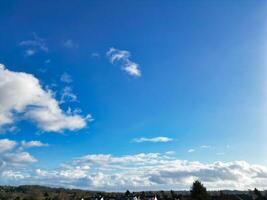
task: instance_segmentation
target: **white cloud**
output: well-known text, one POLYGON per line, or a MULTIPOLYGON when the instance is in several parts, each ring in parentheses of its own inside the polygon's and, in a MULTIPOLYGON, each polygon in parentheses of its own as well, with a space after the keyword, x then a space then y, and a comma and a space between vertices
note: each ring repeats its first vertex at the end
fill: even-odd
POLYGON ((188 152, 189 153, 195 152, 195 149, 189 149, 188 152))
MULTIPOLYGON (((266 166, 256 165, 243 161, 223 162, 203 163, 196 161, 179 160, 178 158, 158 153, 139 153, 141 154, 116 156, 108 154, 91 154, 77 158, 54 169, 30 168, 27 170, 15 167, 7 169, 0 168, 0 172, 11 174, 7 177, 2 177, 1 181, 6 180, 11 181, 19 178, 21 184, 26 184, 30 182, 33 184, 41 184, 58 186, 82 188, 84 189, 89 188, 97 190, 118 190, 125 191, 126 189, 135 190, 159 190, 172 188, 183 189, 189 189, 194 179, 200 179, 210 190, 219 189, 235 189, 262 188, 267 187, 267 170, 266 166)), ((27 157, 25 153, 24 158, 27 157)))
POLYGON ((27 56, 31 56, 35 54, 36 52, 35 51, 31 49, 27 49, 25 52, 26 57, 27 56))
POLYGON ((10 179, 16 180, 23 179, 27 178, 29 176, 25 176, 22 172, 18 171, 10 170, 6 170, 2 172, 2 176, 5 177, 9 178, 10 179))
POLYGON ((141 76, 141 72, 139 68, 139 65, 133 62, 129 62, 127 63, 126 63, 123 69, 124 70, 130 75, 135 76, 141 76))
POLYGON ((207 148, 211 148, 211 146, 209 145, 201 145, 200 148, 207 149, 207 148))
POLYGON ((109 58, 111 63, 113 63, 117 61, 125 60, 129 59, 130 55, 130 52, 125 50, 121 50, 113 48, 110 48, 108 52, 107 51, 107 55, 109 58))
POLYGON ((68 86, 67 86, 65 87, 64 87, 61 93, 60 103, 70 102, 74 102, 77 101, 77 96, 72 92, 72 88, 68 86))
POLYGON ((0 173, 2 168, 2 170, 5 170, 14 169, 16 165, 17 166, 26 165, 36 162, 38 160, 29 153, 25 151, 26 148, 37 147, 48 146, 48 144, 45 144, 40 141, 30 141, 26 142, 26 141, 17 142, 13 140, 7 139, 1 139, 0 142, 0 173))
POLYGON ((71 77, 68 73, 64 72, 61 76, 60 79, 61 81, 67 83, 71 83, 73 81, 71 77))
POLYGON ((35 54, 35 52, 39 50, 44 52, 48 52, 49 50, 44 39, 39 37, 36 33, 33 33, 33 39, 29 40, 22 41, 18 44, 21 46, 23 46, 31 49, 27 49, 25 53, 29 56, 35 54))
POLYGON ((173 151, 168 151, 164 153, 167 155, 173 155, 177 152, 173 151))
POLYGON ((24 148, 40 147, 44 147, 49 145, 44 143, 43 143, 40 141, 22 141, 21 143, 21 147, 24 148))
POLYGON ((1 92, 0 101, 0 127, 8 125, 12 125, 17 119, 29 120, 35 123, 37 127, 44 131, 60 132, 66 129, 71 131, 83 128, 87 125, 87 118, 79 115, 75 114, 70 115, 66 113, 59 107, 59 103, 54 97, 52 91, 48 90, 44 90, 40 84, 38 79, 31 74, 21 72, 17 72, 11 71, 5 68, 5 66, 0 64, 0 94, 1 92))
POLYGON ((17 144, 16 142, 8 139, 1 139, 0 142, 0 153, 1 153, 12 150, 13 149, 14 149, 17 144))
POLYGON ((164 137, 160 136, 161 137, 148 138, 144 137, 138 138, 133 139, 133 141, 137 143, 148 142, 160 143, 161 142, 169 142, 173 141, 173 139, 168 137, 164 137))
POLYGON ((141 72, 140 68, 138 64, 130 60, 131 55, 129 51, 116 49, 114 48, 110 48, 108 52, 106 54, 112 64, 113 64, 117 63, 121 65, 122 70, 123 70, 127 73, 132 76, 139 77, 141 76, 141 72))
POLYGON ((6 162, 14 164, 18 164, 31 163, 37 162, 37 158, 36 160, 32 155, 27 152, 16 152, 14 153, 9 153, 4 155, 4 158, 6 162))

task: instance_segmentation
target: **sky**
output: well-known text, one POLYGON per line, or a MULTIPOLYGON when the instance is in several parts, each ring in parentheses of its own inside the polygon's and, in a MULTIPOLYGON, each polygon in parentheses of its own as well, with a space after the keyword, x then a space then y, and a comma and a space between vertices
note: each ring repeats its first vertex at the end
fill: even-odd
POLYGON ((85 1, 53 1, 14 0, 0 2, 0 180, 0 184, 14 185, 27 184, 37 184, 59 187, 112 191, 138 190, 189 189, 194 180, 199 179, 210 189, 245 189, 257 187, 261 189, 267 189, 267 160, 266 156, 267 124, 266 65, 267 39, 267 2, 250 0, 202 1, 160 1, 156 0, 134 1, 99 0, 85 1))

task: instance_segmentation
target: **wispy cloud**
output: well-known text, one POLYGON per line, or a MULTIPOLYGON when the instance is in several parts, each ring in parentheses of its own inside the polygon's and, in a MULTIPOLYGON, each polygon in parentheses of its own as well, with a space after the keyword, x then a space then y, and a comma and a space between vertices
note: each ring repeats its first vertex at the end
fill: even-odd
POLYGON ((192 153, 195 152, 195 149, 190 149, 189 148, 188 153, 192 153))
POLYGON ((19 45, 24 47, 27 48, 25 52, 26 55, 30 56, 34 55, 37 51, 42 51, 47 53, 49 50, 44 39, 39 37, 36 33, 33 33, 33 39, 21 41, 19 44, 19 45))
POLYGON ((67 48, 77 48, 78 46, 78 44, 73 41, 74 40, 69 39, 63 42, 63 46, 67 48))
POLYGON ((36 52, 35 51, 31 49, 27 49, 25 52, 25 56, 33 56, 36 52))
POLYGON ((138 143, 147 142, 159 143, 170 142, 174 140, 172 138, 160 136, 160 137, 147 138, 145 137, 137 138, 133 139, 133 143, 134 142, 138 143))
POLYGON ((164 153, 167 155, 173 155, 177 152, 173 151, 168 151, 164 153))
MULTIPOLYGON (((68 85, 69 86, 66 86, 62 89, 61 94, 60 101, 59 101, 62 105, 62 103, 71 102, 76 102, 77 100, 77 95, 73 93, 72 87, 68 85)), ((73 82, 72 78, 71 77, 68 73, 65 72, 61 75, 60 80, 63 82, 69 84, 73 82)))
POLYGON ((62 82, 69 83, 73 82, 73 81, 71 77, 68 73, 64 72, 61 76, 60 79, 62 82))
POLYGON ((40 141, 35 141, 37 140, 31 141, 24 141, 24 139, 21 143, 21 147, 24 148, 40 147, 46 147, 49 145, 45 143, 43 143, 40 141))
POLYGON ((75 102, 77 101, 77 97, 73 92, 71 87, 67 86, 65 87, 64 87, 61 93, 60 104, 68 102, 75 102))
POLYGON ((200 148, 205 149, 211 148, 211 146, 209 145, 201 145, 200 148))
POLYGON ((93 53, 91 53, 91 57, 94 58, 100 58, 100 54, 95 52, 93 53))
POLYGON ((128 74, 132 76, 139 77, 141 76, 141 73, 140 66, 136 63, 130 60, 131 55, 129 51, 116 49, 114 48, 110 48, 106 54, 112 64, 116 64, 116 63, 121 65, 121 69, 125 71, 128 74))

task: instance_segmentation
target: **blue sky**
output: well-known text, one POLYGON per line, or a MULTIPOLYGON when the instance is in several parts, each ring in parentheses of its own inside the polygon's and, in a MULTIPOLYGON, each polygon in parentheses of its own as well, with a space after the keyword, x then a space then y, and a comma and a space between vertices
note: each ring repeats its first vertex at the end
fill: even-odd
POLYGON ((0 1, 0 64, 0 139, 1 182, 7 184, 18 184, 33 183, 90 189, 118 190, 131 189, 135 190, 169 188, 180 189, 187 188, 191 180, 198 178, 213 188, 230 188, 267 187, 263 183, 267 177, 266 142, 266 64, 267 6, 265 1, 93 1, 27 1, 0 1), (160 166, 156 172, 146 177, 137 162, 149 168, 153 164, 160 166), (125 166, 130 167, 131 172, 128 179, 133 182, 121 181, 124 172, 119 172, 118 168, 125 166), (231 171, 229 176, 219 176, 222 170, 235 168, 232 166, 240 166, 245 172, 231 171), (163 167, 173 169, 174 176, 167 177, 163 167), (113 167, 111 172, 97 165, 101 162, 113 167), (214 170, 213 177, 207 178, 201 176, 209 170, 214 170), (258 172, 256 181, 250 177, 251 172, 258 172), (191 173, 185 173, 182 166, 186 166, 191 173), (236 180, 227 180, 232 175, 236 175, 236 180), (73 177, 76 172, 79 176, 73 177), (223 180, 225 185, 219 182, 223 180))

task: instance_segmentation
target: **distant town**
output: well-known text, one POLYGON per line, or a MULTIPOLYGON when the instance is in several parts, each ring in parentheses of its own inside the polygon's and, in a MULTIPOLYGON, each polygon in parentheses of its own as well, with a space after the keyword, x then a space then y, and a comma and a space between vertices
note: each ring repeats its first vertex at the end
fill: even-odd
POLYGON ((34 185, 12 186, 0 186, 0 200, 267 200, 267 191, 260 191, 255 188, 252 190, 243 191, 233 190, 207 191, 204 185, 199 181, 195 181, 189 191, 176 191, 172 190, 168 191, 146 191, 132 192, 128 190, 125 192, 112 192, 94 191, 74 189, 54 188, 42 186, 34 185))

